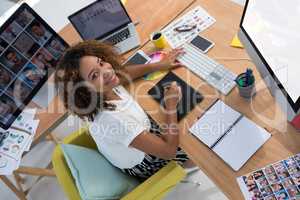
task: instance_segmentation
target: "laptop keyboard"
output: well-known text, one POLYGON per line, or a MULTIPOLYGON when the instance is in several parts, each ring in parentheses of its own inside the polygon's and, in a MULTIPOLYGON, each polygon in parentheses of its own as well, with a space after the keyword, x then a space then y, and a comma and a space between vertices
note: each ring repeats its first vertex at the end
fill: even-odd
POLYGON ((105 40, 107 41, 113 45, 114 45, 125 40, 130 37, 130 33, 128 28, 127 28, 123 30, 108 38, 105 40))

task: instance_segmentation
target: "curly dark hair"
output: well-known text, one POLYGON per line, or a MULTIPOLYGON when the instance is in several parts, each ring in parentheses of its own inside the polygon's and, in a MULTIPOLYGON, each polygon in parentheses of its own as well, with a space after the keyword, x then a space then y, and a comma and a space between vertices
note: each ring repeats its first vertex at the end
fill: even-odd
POLYGON ((81 76, 79 72, 80 64, 80 59, 85 56, 95 56, 102 59, 102 60, 111 64, 113 68, 116 72, 122 68, 121 59, 115 51, 112 46, 93 40, 81 42, 74 46, 66 50, 64 54, 61 58, 58 64, 54 79, 56 87, 65 107, 70 111, 78 116, 82 119, 86 119, 90 121, 93 121, 95 117, 100 111, 104 109, 108 109, 112 110, 115 109, 115 105, 105 102, 104 96, 95 90, 91 89, 87 83, 81 76))

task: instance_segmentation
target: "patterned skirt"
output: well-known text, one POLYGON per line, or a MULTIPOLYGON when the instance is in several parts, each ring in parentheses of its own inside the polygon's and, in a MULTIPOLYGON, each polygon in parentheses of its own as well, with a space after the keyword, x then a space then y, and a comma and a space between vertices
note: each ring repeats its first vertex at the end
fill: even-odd
MULTIPOLYGON (((124 169, 122 169, 122 171, 129 175, 134 176, 142 180, 144 180, 148 178, 154 174, 158 171, 163 167, 168 164, 171 160, 167 160, 159 158, 156 157, 156 156, 145 154, 145 156, 142 162, 132 168, 124 169)), ((172 160, 177 162, 178 164, 182 165, 185 161, 189 160, 189 159, 187 155, 182 149, 178 147, 176 157, 172 160)), ((150 133, 158 135, 158 136, 161 135, 161 130, 160 128, 154 120, 149 116, 149 117, 151 124, 150 133)))

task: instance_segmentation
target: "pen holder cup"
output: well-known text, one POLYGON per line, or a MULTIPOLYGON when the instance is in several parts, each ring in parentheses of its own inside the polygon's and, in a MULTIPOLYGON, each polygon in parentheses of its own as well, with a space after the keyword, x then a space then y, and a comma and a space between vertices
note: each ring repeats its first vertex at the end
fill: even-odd
MULTIPOLYGON (((247 85, 243 85, 237 84, 239 91, 240 96, 247 99, 251 99, 256 93, 255 83, 255 79, 253 77, 253 80, 251 84, 247 85)), ((243 74, 238 75, 237 80, 239 83, 239 80, 246 80, 246 73, 241 73, 243 74)))
POLYGON ((164 36, 161 32, 154 32, 150 35, 150 39, 156 48, 161 50, 162 49, 166 48, 167 46, 167 42, 164 36))

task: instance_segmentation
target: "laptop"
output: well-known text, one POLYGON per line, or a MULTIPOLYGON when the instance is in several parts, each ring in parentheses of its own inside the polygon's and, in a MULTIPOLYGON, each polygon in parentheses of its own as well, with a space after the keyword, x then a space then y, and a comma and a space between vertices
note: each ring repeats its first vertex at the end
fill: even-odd
POLYGON ((98 0, 85 7, 73 14, 68 17, 71 23, 82 38, 84 40, 91 40, 95 39, 101 41, 111 44, 115 46, 117 51, 121 54, 126 52, 140 45, 140 41, 137 32, 133 23, 126 10, 120 0, 98 0))

